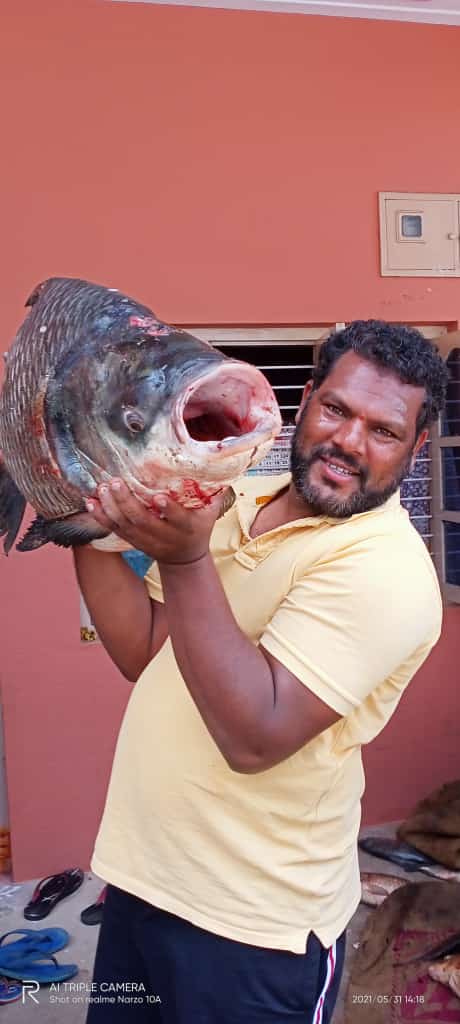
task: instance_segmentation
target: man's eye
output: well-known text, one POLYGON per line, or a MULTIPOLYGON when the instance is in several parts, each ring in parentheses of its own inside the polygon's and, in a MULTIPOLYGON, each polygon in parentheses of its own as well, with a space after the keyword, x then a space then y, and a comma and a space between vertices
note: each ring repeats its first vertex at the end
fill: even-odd
POLYGON ((390 431, 385 428, 379 427, 376 428, 376 433, 387 438, 391 439, 395 439, 395 435, 390 431))
POLYGON ((335 415, 343 416, 343 412, 340 408, 333 404, 327 403, 326 406, 325 406, 327 410, 331 412, 335 415))

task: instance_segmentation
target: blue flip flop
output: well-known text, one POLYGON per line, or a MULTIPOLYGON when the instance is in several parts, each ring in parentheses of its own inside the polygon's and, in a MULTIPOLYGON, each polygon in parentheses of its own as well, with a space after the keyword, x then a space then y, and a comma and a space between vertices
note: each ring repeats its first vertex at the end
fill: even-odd
POLYGON ((78 973, 79 967, 75 964, 59 964, 54 956, 47 956, 35 951, 31 952, 1 967, 2 974, 8 978, 12 978, 25 982, 34 981, 42 984, 57 983, 67 980, 78 973))
POLYGON ((45 955, 53 953, 63 948, 69 942, 69 934, 64 928, 49 928, 45 929, 19 929, 8 932, 0 937, 0 974, 4 965, 12 960, 16 961, 32 951, 38 955, 45 955), (13 935, 19 935, 23 938, 3 944, 5 939, 13 935))
POLYGON ((14 984, 10 985, 7 978, 0 977, 0 1004, 4 1004, 19 1000, 21 998, 23 990, 21 985, 14 984))

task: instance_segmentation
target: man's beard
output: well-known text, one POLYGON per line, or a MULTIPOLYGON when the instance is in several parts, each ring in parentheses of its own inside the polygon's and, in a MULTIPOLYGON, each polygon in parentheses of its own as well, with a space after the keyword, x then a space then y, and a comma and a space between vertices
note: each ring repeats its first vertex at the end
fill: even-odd
POLYGON ((346 454, 336 445, 315 445, 307 456, 301 453, 298 443, 298 426, 294 434, 291 452, 291 471, 293 484, 299 497, 307 504, 311 515, 326 515, 333 518, 347 518, 355 514, 366 512, 378 507, 390 498, 396 492, 410 467, 412 456, 411 452, 397 474, 384 488, 378 489, 367 486, 368 472, 359 467, 357 460, 346 454), (325 458, 332 461, 336 458, 344 465, 357 472, 358 489, 346 499, 336 498, 332 495, 324 496, 320 489, 309 482, 310 469, 315 462, 325 458))

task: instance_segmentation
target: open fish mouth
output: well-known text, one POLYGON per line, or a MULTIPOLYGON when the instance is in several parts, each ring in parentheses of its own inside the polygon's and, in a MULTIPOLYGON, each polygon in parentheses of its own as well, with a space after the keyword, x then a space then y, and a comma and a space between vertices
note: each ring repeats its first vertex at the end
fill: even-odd
POLYGON ((235 361, 221 366, 194 381, 181 395, 173 411, 172 422, 178 440, 189 449, 196 447, 200 449, 205 445, 209 453, 236 454, 258 446, 275 437, 281 427, 280 412, 270 385, 264 376, 251 365, 235 361))

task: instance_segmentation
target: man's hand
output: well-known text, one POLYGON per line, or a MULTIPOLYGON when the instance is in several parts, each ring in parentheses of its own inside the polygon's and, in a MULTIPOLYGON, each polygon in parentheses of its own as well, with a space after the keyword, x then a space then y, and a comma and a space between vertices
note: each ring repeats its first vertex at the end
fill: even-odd
POLYGON ((86 500, 86 508, 101 526, 114 533, 161 564, 188 564, 199 560, 208 553, 210 537, 215 523, 221 512, 223 497, 222 491, 211 499, 209 505, 201 509, 185 509, 165 494, 158 494, 152 500, 152 504, 149 509, 133 495, 121 480, 113 479, 110 484, 98 485, 97 498, 91 497, 86 500))

